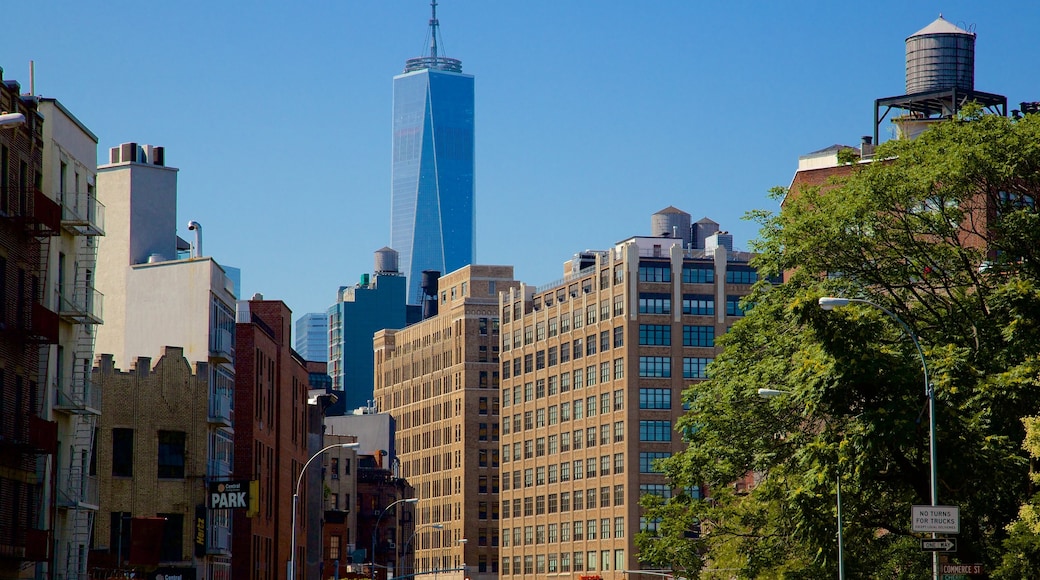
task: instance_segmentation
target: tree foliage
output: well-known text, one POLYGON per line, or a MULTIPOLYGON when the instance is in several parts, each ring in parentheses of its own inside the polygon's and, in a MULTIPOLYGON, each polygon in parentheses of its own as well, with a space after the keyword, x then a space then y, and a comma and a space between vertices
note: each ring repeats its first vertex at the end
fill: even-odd
POLYGON ((1015 120, 971 111, 959 120, 939 124, 912 141, 890 141, 878 147, 873 162, 851 164, 843 177, 828 185, 788 193, 780 213, 752 212, 762 227, 754 246, 760 277, 787 273, 782 286, 760 281, 747 300, 754 307, 718 343, 724 348, 710 369, 710 380, 691 386, 684 395, 691 409, 677 426, 689 446, 664 464, 676 487, 704 486, 709 497, 698 500, 682 494, 647 511, 673 533, 640 534, 643 561, 669 567, 683 550, 697 554, 701 577, 713 577, 710 569, 727 569, 730 578, 818 578, 837 573, 836 486, 841 485, 847 577, 920 578, 931 568, 910 525, 911 506, 930 503, 929 429, 922 361, 909 336, 879 309, 854 305, 828 312, 819 309, 818 297, 830 295, 868 299, 895 313, 921 341, 936 397, 938 504, 960 506, 961 531, 954 561, 981 562, 1000 575, 1016 562, 1040 563, 1039 526, 1008 527, 1030 499, 1029 456, 1021 447, 1026 434, 1021 418, 1040 413, 1040 219, 1034 201, 1040 197, 1040 115, 1015 120), (734 493, 732 484, 752 473, 760 483, 747 493, 734 493), (698 521, 704 534, 684 541, 673 532, 698 521), (787 392, 766 401, 756 393, 761 386, 787 392))

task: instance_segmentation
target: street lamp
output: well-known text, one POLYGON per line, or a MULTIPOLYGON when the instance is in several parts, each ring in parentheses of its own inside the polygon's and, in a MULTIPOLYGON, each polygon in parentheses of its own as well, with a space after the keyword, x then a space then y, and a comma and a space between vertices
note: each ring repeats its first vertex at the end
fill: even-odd
MULTIPOLYGON (((882 306, 871 301, 863 299, 834 297, 820 297, 818 303, 823 310, 832 310, 837 307, 842 307, 852 303, 859 303, 868 305, 880 310, 896 322, 912 341, 920 357, 923 369, 925 393, 928 400, 929 418, 929 446, 931 507, 938 506, 937 487, 937 456, 936 433, 935 402, 934 388, 929 381, 927 363, 918 339, 916 335, 908 325, 894 313, 882 306)), ((939 580, 939 552, 932 552, 933 580, 939 580)), ((937 534, 933 532, 931 537, 936 538, 937 534)))
POLYGON ((383 510, 382 510, 377 518, 374 526, 372 530, 372 565, 371 576, 372 580, 375 580, 376 574, 376 556, 375 552, 376 546, 376 542, 378 535, 378 526, 381 519, 385 513, 393 508, 398 504, 403 503, 416 504, 419 500, 419 498, 404 498, 393 502, 383 510))
MULTIPOLYGON (((837 473, 836 478, 837 529, 838 559, 838 574, 839 580, 845 580, 845 575, 843 541, 843 522, 842 513, 840 473, 837 473)), ((763 398, 770 399, 781 395, 792 394, 788 391, 765 388, 759 388, 757 391, 759 396, 763 398)))
POLYGON ((20 113, 4 113, 0 115, 0 128, 12 128, 18 125, 24 124, 25 120, 25 116, 20 113))
POLYGON ((303 477, 309 464, 316 458, 325 452, 337 448, 358 448, 359 442, 350 442, 330 445, 313 454, 302 467, 296 483, 295 492, 293 496, 292 511, 291 545, 290 558, 287 565, 287 580, 295 580, 296 530, 298 496, 303 477))
MULTIPOLYGON (((422 529, 429 527, 435 529, 443 529, 443 525, 439 523, 432 523, 428 524, 424 524, 417 527, 413 532, 404 546, 403 552, 397 559, 397 574, 400 578, 402 569, 403 570, 401 562, 402 558, 407 556, 408 549, 417 533, 422 529)), ((414 568, 414 558, 413 560, 413 570, 414 568)))

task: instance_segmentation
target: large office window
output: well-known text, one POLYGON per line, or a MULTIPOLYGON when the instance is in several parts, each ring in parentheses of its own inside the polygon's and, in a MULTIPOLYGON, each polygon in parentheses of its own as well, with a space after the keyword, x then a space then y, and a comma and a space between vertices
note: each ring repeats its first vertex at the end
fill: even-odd
POLYGON ((698 347, 713 347, 715 335, 713 326, 684 325, 683 330, 683 346, 698 347))
POLYGON ((714 315, 714 297, 711 295, 683 295, 683 314, 694 315, 714 315))
POLYGON ((185 449, 186 433, 181 431, 158 431, 158 464, 157 477, 162 478, 172 478, 183 479, 185 472, 185 449))
POLYGON ((683 378, 688 379, 702 379, 707 378, 706 367, 712 362, 713 358, 693 357, 685 357, 683 360, 683 378))
POLYGON ((669 294, 657 293, 640 293, 639 298, 639 313, 644 314, 671 314, 671 298, 669 294))
POLYGON ((726 283, 733 284, 754 284, 758 278, 756 270, 750 266, 746 265, 732 264, 727 266, 726 275, 726 283))
POLYGON ((672 434, 671 422, 666 420, 641 420, 639 425, 640 433, 640 441, 658 442, 661 441, 671 441, 671 432, 672 434))
POLYGON ((649 324, 641 324, 639 327, 639 344, 646 346, 667 346, 671 345, 671 325, 649 324))
POLYGON ((702 264, 688 264, 684 265, 682 273, 682 283, 710 283, 714 282, 714 264, 708 263, 702 264))
POLYGON ((640 466, 640 473, 661 473, 662 471, 655 466, 655 462, 659 460, 668 458, 672 455, 667 452, 640 452, 639 458, 640 466))
POLYGON ((639 393, 640 409, 671 409, 672 390, 669 388, 640 388, 639 393))
POLYGON ((744 316, 746 311, 750 306, 743 307, 740 303, 743 297, 741 296, 727 295, 726 300, 726 312, 727 316, 744 316))
POLYGON ((653 262, 641 262, 638 270, 639 281, 644 282, 671 282, 671 267, 669 263, 653 262))
POLYGON ((649 356, 641 356, 639 359, 639 377, 664 378, 671 377, 671 361, 670 357, 649 356))

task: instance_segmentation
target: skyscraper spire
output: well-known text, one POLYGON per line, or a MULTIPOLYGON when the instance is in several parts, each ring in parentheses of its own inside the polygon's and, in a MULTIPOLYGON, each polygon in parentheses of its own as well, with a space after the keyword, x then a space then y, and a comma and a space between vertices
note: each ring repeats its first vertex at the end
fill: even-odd
POLYGON ((431 40, 430 51, 430 55, 433 60, 436 60, 437 56, 437 39, 439 23, 436 14, 436 10, 437 4, 436 0, 431 0, 432 16, 429 21, 431 40))

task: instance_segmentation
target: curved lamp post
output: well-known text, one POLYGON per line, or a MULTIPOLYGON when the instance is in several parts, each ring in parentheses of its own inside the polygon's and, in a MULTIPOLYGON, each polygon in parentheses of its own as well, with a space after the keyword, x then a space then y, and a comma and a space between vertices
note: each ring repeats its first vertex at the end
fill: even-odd
MULTIPOLYGON (((402 557, 406 557, 408 549, 417 533, 424 528, 443 529, 443 525, 439 523, 430 523, 418 526, 413 532, 404 546, 403 552, 397 559, 397 576, 401 576, 402 567, 401 563, 402 557)), ((414 559, 413 561, 413 570, 414 568, 414 559)))
POLYGON ((418 502, 420 498, 405 498, 395 501, 381 511, 372 530, 372 565, 371 576, 372 580, 375 580, 376 574, 376 555, 375 551, 376 547, 376 542, 378 535, 378 527, 382 517, 385 513, 401 503, 405 503, 414 504, 418 502))
MULTIPOLYGON (((823 310, 832 310, 837 307, 842 307, 852 303, 858 303, 871 306, 883 312, 898 324, 913 343, 919 355, 923 369, 925 393, 928 400, 929 418, 929 450, 931 507, 938 506, 937 487, 937 460, 935 398, 934 389, 929 380, 927 363, 917 336, 907 324, 895 314, 881 305, 864 299, 833 297, 820 297, 818 303, 823 310)), ((939 580, 939 552, 932 552, 933 580, 939 580)), ((937 537, 936 533, 932 532, 932 538, 937 537)))
POLYGON ((330 445, 313 454, 302 467, 296 483, 295 492, 293 496, 292 511, 291 545, 290 558, 287 565, 287 580, 295 580, 296 530, 297 513, 298 499, 300 487, 303 478, 309 465, 313 460, 329 450, 337 448, 357 448, 360 444, 357 442, 330 445))

